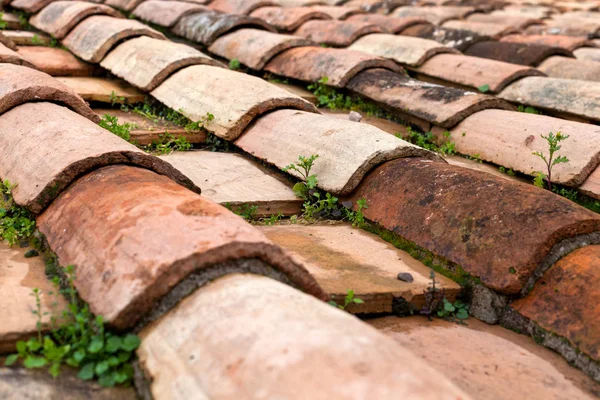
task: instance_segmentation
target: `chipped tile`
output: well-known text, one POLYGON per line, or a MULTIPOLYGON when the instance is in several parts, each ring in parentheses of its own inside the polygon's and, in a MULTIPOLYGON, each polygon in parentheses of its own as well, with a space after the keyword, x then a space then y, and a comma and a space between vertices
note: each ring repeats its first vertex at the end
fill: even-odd
POLYGON ((295 30, 307 21, 317 19, 323 20, 332 18, 329 15, 323 12, 315 10, 309 7, 295 7, 291 8, 269 7, 262 7, 249 14, 253 17, 261 19, 278 29, 278 30, 290 32, 295 30))
POLYGON ((375 33, 382 33, 383 31, 380 27, 366 22, 342 21, 336 20, 332 21, 320 20, 313 20, 303 24, 294 34, 312 41, 316 43, 337 47, 346 47, 350 45, 359 38, 365 35, 375 33))
POLYGON ((63 49, 39 46, 24 46, 18 48, 18 54, 35 66, 35 68, 52 76, 88 76, 94 73, 95 67, 78 59, 68 51, 63 49))
POLYGON ((138 5, 133 11, 133 15, 145 21, 164 27, 172 27, 183 17, 192 14, 206 12, 208 8, 198 4, 179 1, 147 0, 138 5))
POLYGON ((464 51, 464 55, 479 57, 496 60, 519 65, 536 66, 549 57, 556 56, 573 57, 573 52, 560 47, 553 47, 545 45, 491 41, 486 41, 474 44, 464 51))
POLYGON ((90 101, 106 103, 125 104, 132 104, 144 101, 146 95, 135 88, 120 80, 91 77, 80 77, 56 77, 56 80, 68 87, 86 101, 90 101))

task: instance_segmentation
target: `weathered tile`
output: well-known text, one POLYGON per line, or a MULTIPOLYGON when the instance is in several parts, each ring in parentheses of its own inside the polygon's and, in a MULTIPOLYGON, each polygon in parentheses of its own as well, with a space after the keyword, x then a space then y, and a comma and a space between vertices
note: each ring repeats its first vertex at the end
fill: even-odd
POLYGON ((492 23, 464 20, 451 20, 444 23, 443 27, 447 28, 472 32, 485 36, 496 39, 507 34, 520 32, 519 30, 508 25, 497 23, 492 23))
POLYGON ((129 166, 111 166, 95 170, 79 179, 57 198, 37 219, 38 226, 62 264, 75 266, 77 278, 74 283, 81 298, 89 304, 92 312, 103 316, 108 324, 118 329, 131 328, 147 314, 144 323, 159 317, 183 297, 209 280, 234 272, 249 272, 267 275, 282 280, 323 299, 328 298, 307 271, 240 217, 221 206, 188 190, 169 179, 147 170, 129 166))
MULTIPOLYGON (((432 270, 403 251, 397 249, 377 236, 360 229, 355 229, 346 223, 336 225, 286 225, 262 226, 258 229, 275 243, 291 254, 312 274, 323 289, 342 305, 348 290, 353 290, 356 296, 365 302, 361 304, 352 304, 346 310, 352 313, 393 313, 394 309, 393 303, 401 298, 416 309, 420 309, 425 305, 424 293, 431 284, 430 274, 432 270), (397 279, 398 273, 409 273, 414 281, 406 282, 397 279)), ((436 280, 445 291, 449 299, 454 298, 461 288, 457 283, 440 275, 436 280)))
POLYGON ((550 16, 555 10, 552 7, 539 5, 509 5, 504 7, 503 10, 506 13, 517 15, 525 16, 536 19, 543 19, 550 16))
POLYGON ((404 6, 394 10, 391 15, 398 17, 421 17, 434 24, 439 25, 450 19, 462 19, 464 18, 475 10, 473 7, 465 6, 436 6, 426 7, 404 6))
POLYGON ((416 70, 420 74, 444 81, 451 82, 462 86, 476 89, 486 85, 488 90, 492 93, 497 93, 516 80, 524 77, 537 76, 541 76, 544 74, 533 68, 494 60, 468 56, 460 54, 438 54, 428 60, 416 70))
POLYGON ((352 7, 341 6, 329 5, 315 5, 311 7, 311 8, 317 11, 322 12, 330 16, 331 18, 339 20, 344 20, 353 15, 366 13, 364 11, 358 8, 352 7))
POLYGON ((263 29, 270 31, 275 31, 275 29, 261 19, 245 16, 233 14, 225 14, 212 11, 208 12, 186 16, 180 19, 178 23, 173 27, 172 31, 177 35, 182 36, 190 40, 209 46, 222 35, 241 27, 263 29))
POLYGON ((354 317, 272 280, 257 276, 238 274, 222 278, 195 292, 159 321, 141 332, 142 343, 137 352, 141 368, 149 383, 149 391, 156 398, 188 398, 225 399, 260 398, 297 400, 314 399, 418 399, 423 400, 456 399, 470 400, 469 396, 459 390, 444 377, 409 351, 354 317))
POLYGON ((558 22, 550 20, 545 21, 549 21, 542 25, 531 25, 524 30, 524 34, 529 36, 534 35, 542 35, 555 36, 557 35, 571 37, 587 38, 588 35, 592 37, 597 36, 598 33, 585 26, 589 24, 582 23, 578 25, 572 24, 566 26, 558 22))
POLYGON ((519 65, 536 66, 549 57, 556 56, 573 57, 573 52, 560 47, 553 47, 545 45, 489 41, 474 44, 464 51, 466 55, 491 59, 519 65))
POLYGON ((552 171, 552 182, 573 186, 581 185, 589 174, 595 170, 600 160, 600 127, 547 116, 498 110, 485 110, 470 116, 451 130, 451 139, 455 144, 457 151, 464 154, 478 154, 481 159, 530 175, 537 171, 546 172, 546 167, 543 161, 532 153, 537 151, 547 153, 548 143, 539 135, 560 132, 571 137, 561 143, 560 154, 565 156, 571 161, 555 165, 552 171))
POLYGON ((440 126, 448 128, 453 126, 468 116, 483 109, 492 108, 515 109, 507 103, 493 97, 458 89, 418 81, 390 71, 379 69, 369 69, 358 74, 348 83, 347 88, 356 92, 401 113, 406 113, 440 126))
POLYGON ((105 56, 118 42, 128 38, 140 36, 147 36, 159 39, 165 38, 161 33, 148 27, 140 22, 130 19, 123 19, 106 16, 92 16, 87 18, 73 29, 66 37, 63 42, 66 47, 77 56, 86 61, 93 63, 99 63, 105 56))
POLYGON ((585 81, 600 81, 600 63, 593 61, 588 61, 560 56, 552 56, 543 61, 537 68, 542 72, 549 76, 554 78, 573 79, 585 81))
POLYGON ((570 51, 572 51, 581 47, 590 46, 595 47, 591 41, 584 37, 579 37, 556 35, 521 35, 513 34, 502 37, 500 40, 504 42, 534 44, 538 44, 556 47, 560 47, 570 51))
POLYGON ((577 49, 573 51, 573 53, 577 59, 583 60, 586 61, 591 61, 600 62, 600 49, 598 48, 584 47, 577 49))
POLYGON ((204 124, 205 128, 218 136, 227 140, 236 140, 252 120, 259 115, 278 108, 291 108, 316 112, 314 105, 259 78, 222 68, 200 65, 196 65, 180 70, 166 80, 152 92, 153 96, 163 103, 175 110, 180 110, 183 114, 195 122, 205 118, 208 112, 215 117, 204 124))
POLYGON ((389 34, 370 34, 359 39, 350 46, 349 49, 363 52, 377 56, 391 59, 399 63, 411 66, 419 66, 427 60, 437 54, 444 53, 458 53, 458 51, 449 47, 444 46, 434 41, 420 38, 405 36, 400 36, 389 34))
POLYGON ((64 189, 78 177, 94 169, 108 165, 119 164, 128 164, 150 169, 160 174, 165 175, 185 186, 198 192, 201 191, 191 181, 167 163, 147 154, 83 117, 64 107, 44 102, 22 104, 0 116, 0 141, 4 153, 0 165, 0 173, 3 178, 18 184, 13 191, 14 202, 38 214, 64 189), (46 140, 50 136, 52 140, 46 140))
POLYGON ((313 45, 310 41, 294 36, 281 34, 255 29, 240 29, 224 35, 217 39, 209 48, 210 52, 229 60, 236 59, 242 64, 260 72, 272 58, 286 50, 296 47, 313 45))
POLYGON ((249 14, 253 17, 261 19, 278 29, 278 30, 291 32, 295 30, 307 21, 315 19, 332 19, 329 15, 323 12, 315 10, 309 7, 294 7, 290 8, 272 7, 262 7, 249 14))
POLYGON ((324 77, 328 78, 327 85, 335 87, 345 87, 351 78, 361 71, 370 68, 383 68, 398 72, 403 70, 395 62, 353 50, 315 47, 301 47, 288 50, 273 58, 263 69, 274 74, 309 82, 315 82, 324 77))
POLYGON ((557 262, 541 277, 532 290, 526 297, 511 304, 511 308, 524 317, 534 322, 543 329, 567 340, 571 346, 587 355, 596 361, 600 360, 600 322, 598 318, 600 314, 600 294, 597 290, 600 279, 600 245, 585 247, 575 250, 557 262))
POLYGON ((404 238, 461 266, 465 272, 480 279, 483 284, 492 289, 505 294, 517 294, 541 265, 561 255, 566 249, 556 245, 568 239, 578 244, 590 239, 584 235, 600 231, 600 216, 566 199, 530 185, 512 182, 487 174, 449 165, 416 158, 405 158, 388 162, 371 171, 353 193, 350 200, 365 199, 369 207, 363 211, 366 218, 378 223, 404 238))
MULTIPOLYGON (((320 188, 337 195, 344 195, 350 193, 370 170, 381 163, 395 158, 423 156, 439 161, 436 155, 393 136, 374 127, 350 121, 344 121, 326 116, 293 110, 277 110, 258 119, 235 143, 240 148, 258 158, 276 166, 282 168, 296 161, 299 156, 320 155, 311 171, 318 176, 320 188)), ((301 179, 301 175, 294 171, 287 172, 301 179)))
POLYGON ((471 14, 467 17, 467 21, 491 24, 499 24, 517 29, 524 29, 531 25, 542 24, 542 21, 525 16, 516 15, 502 12, 501 9, 488 14, 478 13, 471 14))
POLYGON ((146 95, 135 88, 120 80, 91 77, 56 77, 55 79, 63 84, 79 95, 83 100, 97 102, 123 104, 127 103, 131 104, 144 101, 146 95))
POLYGON ((0 64, 0 115, 10 109, 24 103, 38 101, 49 101, 63 104, 83 116, 95 122, 99 119, 82 99, 73 91, 68 87, 57 80, 42 72, 29 68, 12 64, 0 64))
POLYGON ((152 91, 166 79, 176 71, 191 65, 203 65, 222 66, 222 64, 188 45, 143 36, 126 41, 116 47, 101 61, 100 65, 135 86, 146 92, 152 91))
POLYGON ((105 4, 118 9, 129 12, 133 11, 138 5, 144 1, 145 0, 105 0, 104 2, 105 4))
MULTIPOLYGON (((42 315, 42 330, 46 331, 50 327, 50 317, 61 318, 62 311, 67 309, 65 298, 61 295, 55 296, 51 294, 55 289, 45 274, 45 262, 41 257, 25 258, 23 255, 29 248, 10 247, 4 242, 0 240, 0 275, 2 279, 0 287, 2 294, 0 298, 0 307, 3 311, 2 323, 0 327, 0 354, 16 352, 16 342, 20 340, 26 340, 37 334, 37 322, 38 318, 33 312, 35 308, 35 300, 32 294, 33 288, 38 288, 41 293, 42 309, 49 314, 42 315), (54 301, 58 303, 53 306, 54 301)), ((4 391, 0 387, 0 395, 4 391)))
POLYGON ((406 318, 388 317, 367 320, 368 323, 404 347, 409 348, 421 359, 431 362, 438 372, 442 373, 458 386, 474 398, 493 400, 535 399, 562 400, 566 399, 589 400, 594 399, 599 386, 583 373, 574 369, 557 354, 536 344, 532 339, 496 325, 489 325, 472 318, 464 325, 438 319, 430 321, 420 315, 406 318))
POLYGON ((10 4, 11 7, 32 14, 36 13, 54 0, 13 0, 10 4))
POLYGON ((0 44, 0 63, 6 63, 25 66, 31 68, 35 68, 37 67, 27 59, 17 52, 9 48, 2 44, 0 44))
POLYGON ((418 24, 428 24, 426 19, 418 17, 395 17, 383 15, 371 14, 357 14, 347 18, 346 21, 353 22, 364 22, 376 25, 378 26, 388 33, 398 33, 411 26, 418 24))
POLYGON ((105 5, 99 4, 95 4, 82 1, 66 1, 56 1, 51 3, 30 19, 31 25, 48 34, 58 39, 62 39, 80 22, 86 18, 93 15, 106 15, 118 18, 123 18, 122 14, 114 9, 105 5))
MULTIPOLYGON (((285 83, 277 81, 268 81, 271 83, 296 95, 313 104, 317 105, 318 101, 317 96, 311 92, 304 88, 304 86, 300 86, 293 84, 285 83)), ((318 110, 322 112, 325 110, 321 109, 322 110, 318 110)))
POLYGON ((16 45, 21 46, 39 46, 41 45, 46 46, 50 45, 51 38, 48 36, 43 34, 30 31, 16 31, 4 30, 2 32, 5 37, 16 45))
POLYGON ((596 167, 590 174, 580 187, 577 189, 582 193, 588 196, 596 199, 600 199, 600 169, 596 167))
POLYGON ((588 19, 577 17, 569 17, 565 15, 556 15, 551 19, 544 21, 547 31, 553 34, 566 34, 570 36, 596 36, 600 27, 600 19, 588 19))
POLYGON ((600 104, 597 99, 600 92, 600 83, 592 81, 583 81, 571 79, 565 79, 546 77, 533 77, 529 76, 517 81, 506 87, 498 96, 508 101, 515 102, 554 112, 563 113, 595 121, 600 121, 600 104))
POLYGON ((208 8, 198 4, 180 1, 146 0, 137 6, 133 11, 133 15, 141 19, 158 25, 164 27, 172 27, 184 16, 196 13, 204 12, 208 10, 208 8))
POLYGON ((474 32, 443 27, 439 27, 429 24, 416 24, 402 31, 400 35, 418 37, 438 42, 448 47, 455 49, 459 51, 463 51, 475 43, 482 41, 487 41, 491 39, 489 37, 480 35, 474 32))
POLYGON ((279 2, 272 0, 213 0, 208 4, 208 8, 219 12, 228 13, 247 15, 258 8, 272 6, 277 6, 279 2))
POLYGON ((277 3, 282 7, 288 8, 293 7, 300 7, 316 5, 325 5, 327 4, 327 0, 277 0, 277 3))
POLYGON ((6 47, 12 50, 17 51, 17 47, 15 43, 8 37, 1 32, 0 33, 0 44, 2 44, 6 47))
POLYGON ((297 30, 293 34, 307 39, 317 43, 337 47, 346 47, 350 45, 359 38, 365 35, 375 33, 382 33, 383 31, 380 27, 366 22, 344 21, 336 20, 332 21, 322 20, 313 20, 305 23, 297 30))
POLYGON ((276 215, 280 213, 284 215, 292 215, 297 214, 301 211, 303 200, 297 197, 292 190, 290 182, 285 183, 282 179, 266 169, 238 154, 204 151, 192 151, 190 152, 177 152, 160 157, 179 170, 199 186, 203 187, 202 195, 213 201, 236 209, 245 205, 258 207, 255 215, 276 215))
POLYGON ((63 49, 40 46, 23 46, 18 49, 18 54, 28 61, 38 69, 52 76, 88 76, 94 73, 94 66, 78 59, 69 52, 63 49))
POLYGON ((53 378, 44 367, 38 370, 13 367, 0 367, 0 397, 7 400, 32 399, 91 400, 135 400, 137 397, 134 389, 121 387, 105 388, 93 381, 84 381, 77 376, 77 370, 62 365, 60 370, 60 374, 57 378, 53 378))

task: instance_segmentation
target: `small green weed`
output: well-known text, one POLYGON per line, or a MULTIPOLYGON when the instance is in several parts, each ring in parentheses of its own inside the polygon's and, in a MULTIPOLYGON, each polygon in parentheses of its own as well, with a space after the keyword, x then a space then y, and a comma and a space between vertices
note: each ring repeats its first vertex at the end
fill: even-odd
POLYGON ((159 139, 154 141, 149 145, 144 148, 145 151, 162 155, 169 154, 175 151, 186 151, 190 150, 192 146, 189 142, 186 137, 182 136, 176 138, 170 133, 167 132, 159 135, 159 139))
POLYGON ((257 219, 256 214, 258 210, 258 206, 245 203, 239 206, 233 206, 229 203, 226 203, 224 206, 231 211, 248 221, 253 221, 257 219))
MULTIPOLYGON (((366 199, 358 199, 357 202, 357 207, 358 207, 357 211, 353 211, 350 207, 345 208, 346 215, 348 219, 352 224, 353 227, 357 228, 362 228, 366 223, 363 211, 368 208, 367 204, 366 199)), ((346 205, 343 202, 342 205, 346 205)))
POLYGON ((542 114, 540 111, 533 107, 529 106, 520 105, 517 107, 517 111, 531 114, 542 115, 542 114))
POLYGON ((7 357, 5 365, 9 366, 21 360, 25 368, 32 369, 47 367, 50 374, 54 377, 59 375, 61 366, 65 364, 79 369, 78 377, 84 380, 97 379, 99 384, 105 387, 111 387, 119 384, 130 385, 134 372, 130 361, 140 344, 140 339, 134 334, 119 335, 105 330, 103 317, 99 316, 94 317, 88 306, 79 301, 74 285, 75 275, 73 265, 62 270, 66 279, 65 289, 61 289, 59 276, 55 276, 52 281, 56 291, 47 294, 52 295, 61 293, 69 299, 68 309, 63 311, 61 325, 55 318, 51 319, 52 330, 42 336, 42 316, 48 314, 42 312, 41 299, 42 293, 37 289, 32 290, 36 305, 33 312, 37 317, 37 336, 17 343, 17 353, 7 357))
POLYGON ((268 217, 260 219, 262 220, 260 221, 266 225, 274 225, 278 222, 283 218, 283 214, 279 213, 278 214, 274 214, 268 217))
POLYGON ((0 12, 0 30, 3 30, 7 28, 7 23, 8 22, 4 21, 4 12, 0 12))
POLYGON ((124 111, 128 111, 128 108, 126 98, 123 96, 118 96, 115 91, 111 91, 111 94, 109 99, 111 103, 111 106, 120 105, 121 109, 124 111))
POLYGON ((130 132, 137 127, 135 124, 127 123, 119 124, 118 117, 105 114, 99 122, 99 126, 111 132, 121 138, 129 142, 131 138, 130 132))
POLYGON ((562 163, 567 163, 570 161, 567 157, 559 155, 555 157, 555 153, 561 149, 561 145, 559 143, 569 138, 569 135, 564 135, 558 131, 556 135, 551 132, 547 135, 549 136, 539 135, 548 142, 549 154, 547 158, 545 154, 538 152, 533 152, 532 154, 537 156, 543 160, 546 165, 547 169, 547 173, 546 178, 549 191, 552 190, 552 169, 554 165, 562 163))
POLYGON ((486 93, 490 91, 490 87, 489 84, 485 84, 480 86, 477 88, 481 93, 486 93))
POLYGON ((351 304, 364 304, 364 301, 362 299, 355 297, 355 292, 352 290, 348 290, 343 305, 339 304, 338 304, 334 301, 333 300, 329 301, 329 304, 342 310, 344 310, 351 304))
POLYGON ((431 284, 424 292, 425 298, 425 304, 421 310, 421 314, 427 316, 430 320, 432 315, 436 315, 439 317, 455 322, 464 323, 463 321, 469 318, 468 309, 468 305, 458 300, 453 303, 447 300, 444 289, 440 289, 436 287, 435 272, 432 270, 430 274, 431 284))
POLYGON ((436 313, 439 317, 453 321, 461 321, 465 320, 469 318, 468 309, 468 305, 457 299, 453 304, 444 297, 442 308, 436 313))
POLYGON ((447 131, 443 133, 444 139, 443 143, 439 146, 436 142, 435 136, 431 132, 423 133, 418 132, 412 129, 409 125, 407 128, 407 134, 404 136, 397 132, 396 137, 409 141, 409 142, 425 149, 447 155, 451 155, 456 154, 456 147, 454 142, 450 140, 451 133, 447 131))
POLYGON ((17 186, 6 180, 0 183, 0 239, 5 240, 11 246, 22 240, 27 240, 34 232, 36 223, 33 214, 23 208, 16 205, 12 197, 12 190, 17 186))
POLYGON ((229 65, 229 69, 232 70, 239 70, 241 66, 241 65, 238 59, 234 58, 230 60, 229 65))
POLYGON ((516 174, 513 169, 508 169, 502 166, 500 166, 499 169, 500 172, 508 175, 514 177, 516 174))

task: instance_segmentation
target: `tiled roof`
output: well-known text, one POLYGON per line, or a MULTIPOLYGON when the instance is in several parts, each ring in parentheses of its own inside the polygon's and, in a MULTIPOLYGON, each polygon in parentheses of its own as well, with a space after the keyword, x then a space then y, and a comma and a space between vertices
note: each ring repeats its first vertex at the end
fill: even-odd
MULTIPOLYGON (((82 300, 114 330, 135 330, 143 339, 136 362, 138 394, 151 398, 253 398, 444 399, 499 398, 498 381, 520 377, 527 383, 511 386, 511 397, 582 398, 600 391, 583 373, 600 382, 600 330, 597 306, 600 216, 571 200, 575 195, 600 199, 600 97, 600 51, 593 39, 600 36, 600 3, 545 2, 330 0, 138 0, 74 1, 14 0, 9 6, 31 14, 30 24, 41 32, 6 30, 0 39, 0 178, 17 184, 11 193, 15 203, 36 215, 37 228, 62 265, 76 266, 75 286, 82 300), (580 372, 554 357, 559 373, 546 365, 549 356, 532 355, 524 347, 499 326, 493 340, 478 330, 460 326, 447 335, 451 347, 471 344, 456 365, 474 374, 488 362, 473 356, 489 343, 512 359, 526 353, 528 365, 542 365, 531 378, 525 372, 475 379, 475 385, 435 362, 456 350, 442 350, 437 329, 407 328, 415 318, 371 320, 373 327, 318 300, 343 301, 349 288, 366 303, 348 306, 349 313, 406 315, 428 303, 431 268, 448 275, 436 279, 450 301, 468 292, 471 316, 527 333, 571 362, 580 372), (249 207, 262 216, 297 216, 303 203, 291 181, 314 178, 286 167, 300 156, 317 155, 313 193, 317 188, 370 221, 370 234, 344 223, 251 225, 230 211, 249 207), (153 113, 135 109, 152 121, 130 131, 138 148, 97 125, 101 113, 135 120, 127 103, 142 102, 145 97, 204 126, 200 133, 162 122, 153 113), (195 144, 218 141, 235 149, 226 153, 180 152, 156 157, 138 147, 177 131, 195 144), (317 91, 315 96, 296 87, 318 82, 337 99, 371 106, 388 119, 349 118, 317 109, 332 99, 317 91), (546 166, 536 152, 547 152, 547 142, 539 135, 560 132, 568 136, 557 152, 568 159, 552 168, 552 180, 561 196, 528 183, 546 166), (427 150, 389 133, 397 127, 409 139, 429 130, 427 150), (433 142, 476 160, 436 155, 433 142), (561 383, 552 389, 532 382, 536 379, 561 383), (498 167, 519 177, 483 172, 498 167), (63 48, 31 46, 59 40, 63 48), (404 253, 378 238, 375 233, 408 251, 404 253)), ((0 287, 16 294, 16 310, 22 310, 31 284, 12 269, 14 249, 0 244, 0 275, 12 277, 0 287)), ((36 331, 34 319, 9 316, 9 324, 0 328, 0 352, 12 352, 16 341, 36 331)), ((42 290, 48 289, 38 258, 26 265, 42 290)))

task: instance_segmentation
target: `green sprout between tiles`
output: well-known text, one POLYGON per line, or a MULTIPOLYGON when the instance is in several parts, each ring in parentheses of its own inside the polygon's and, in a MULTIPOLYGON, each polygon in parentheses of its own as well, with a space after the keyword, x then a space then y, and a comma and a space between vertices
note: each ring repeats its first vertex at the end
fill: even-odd
POLYGON ((543 139, 545 139, 548 145, 548 155, 538 151, 531 153, 534 155, 542 159, 546 165, 547 170, 547 174, 537 173, 534 182, 536 186, 539 186, 541 180, 545 178, 547 182, 548 189, 552 191, 552 170, 555 165, 562 163, 567 163, 570 161, 567 157, 556 154, 561 148, 560 142, 569 138, 569 135, 565 135, 560 132, 554 133, 550 132, 548 136, 540 135, 543 139))
POLYGON ((106 114, 100 119, 99 126, 111 132, 117 136, 129 142, 131 138, 131 130, 137 128, 137 124, 127 123, 120 124, 117 117, 106 114))
POLYGON ((486 93, 490 91, 490 87, 489 84, 485 84, 480 86, 477 88, 481 93, 486 93))
POLYGON ((188 151, 193 147, 186 137, 182 136, 176 138, 170 133, 167 132, 159 135, 159 139, 154 141, 149 145, 144 147, 144 150, 148 152, 163 155, 169 154, 175 151, 188 151))
POLYGON ((452 155, 456 154, 456 146, 454 142, 450 140, 451 133, 447 131, 443 132, 443 143, 438 144, 434 135, 430 132, 422 133, 416 131, 409 126, 407 128, 406 134, 396 133, 396 137, 400 138, 425 149, 445 155, 452 155))
POLYGON ((516 109, 520 112, 538 115, 542 115, 542 113, 540 111, 533 107, 529 106, 519 105, 516 109))
POLYGON ((7 23, 4 19, 4 12, 0 12, 0 30, 3 30, 7 28, 7 23))
POLYGON ((307 157, 303 156, 298 156, 298 161, 287 166, 282 169, 285 172, 294 171, 299 174, 302 180, 293 186, 293 190, 296 196, 304 200, 302 217, 309 220, 316 218, 325 218, 341 220, 346 219, 350 221, 353 227, 362 227, 365 222, 363 211, 368 208, 366 200, 362 199, 357 201, 357 211, 351 210, 352 202, 344 202, 340 203, 338 198, 329 193, 324 193, 318 190, 318 179, 317 175, 311 173, 314 163, 318 159, 319 155, 312 155, 307 157))
POLYGON ((235 58, 230 60, 229 65, 228 65, 230 70, 234 70, 235 71, 240 69, 241 65, 238 59, 235 58))
MULTIPOLYGON (((73 265, 62 270, 63 280, 55 275, 52 280, 55 291, 44 294, 36 288, 31 292, 35 300, 35 308, 33 313, 37 318, 37 335, 26 341, 19 341, 16 346, 18 352, 6 358, 5 365, 10 366, 21 360, 24 367, 30 369, 48 368, 48 372, 54 377, 58 376, 63 365, 79 369, 78 377, 83 380, 97 379, 99 384, 105 387, 111 387, 118 384, 127 385, 131 383, 134 372, 130 362, 140 344, 140 339, 134 334, 119 335, 106 330, 102 316, 93 316, 88 305, 83 303, 78 297, 74 286, 75 274, 73 265), (43 318, 50 313, 42 311, 42 296, 47 295, 57 299, 62 293, 69 301, 68 307, 58 318, 50 316, 50 331, 43 333, 43 318)), ((51 307, 56 308, 56 300, 51 307)))
POLYGON ((355 292, 352 290, 348 290, 346 295, 344 299, 344 304, 339 304, 336 302, 332 300, 328 302, 329 304, 342 310, 346 310, 347 307, 352 304, 364 304, 364 301, 362 299, 355 297, 355 292))
POLYGON ((16 205, 12 196, 12 192, 17 185, 5 180, 0 183, 0 238, 12 246, 20 241, 27 240, 33 233, 35 229, 35 220, 33 215, 25 209, 16 205))
POLYGON ((425 303, 420 312, 421 314, 427 316, 430 320, 433 315, 454 322, 464 324, 464 320, 469 319, 468 309, 468 305, 459 300, 451 302, 445 297, 445 289, 436 287, 435 271, 430 272, 431 285, 424 291, 425 303))

